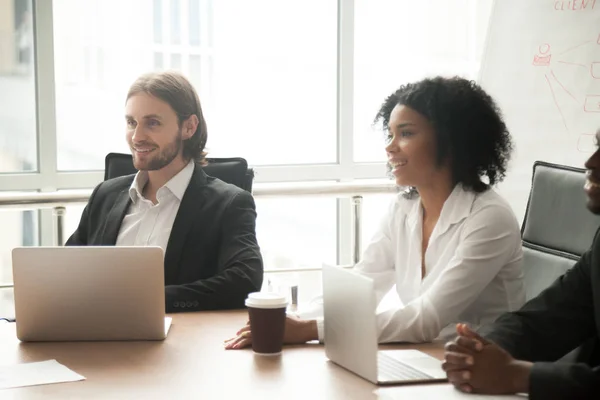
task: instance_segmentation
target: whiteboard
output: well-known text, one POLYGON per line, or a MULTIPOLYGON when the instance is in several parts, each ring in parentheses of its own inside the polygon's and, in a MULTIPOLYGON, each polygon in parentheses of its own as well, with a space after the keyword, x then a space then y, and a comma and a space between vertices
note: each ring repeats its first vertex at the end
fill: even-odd
POLYGON ((505 180, 497 189, 510 203, 521 222, 523 217, 531 184, 533 162, 539 160, 580 167, 592 153, 595 147, 594 135, 600 124, 600 0, 496 0, 492 9, 479 80, 481 85, 498 103, 514 141, 515 147, 505 180))

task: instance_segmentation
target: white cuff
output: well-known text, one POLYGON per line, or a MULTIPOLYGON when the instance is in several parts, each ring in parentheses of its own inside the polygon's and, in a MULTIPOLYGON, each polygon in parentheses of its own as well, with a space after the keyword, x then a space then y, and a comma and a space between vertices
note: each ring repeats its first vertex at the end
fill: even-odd
POLYGON ((318 339, 320 343, 323 343, 324 341, 324 319, 322 318, 317 318, 316 320, 318 335, 318 339))

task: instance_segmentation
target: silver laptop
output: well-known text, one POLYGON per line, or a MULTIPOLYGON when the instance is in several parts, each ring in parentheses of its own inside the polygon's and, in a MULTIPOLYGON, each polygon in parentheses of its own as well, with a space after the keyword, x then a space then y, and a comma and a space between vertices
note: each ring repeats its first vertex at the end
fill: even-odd
POLYGON ((376 321, 376 300, 373 280, 350 269, 323 265, 324 337, 326 355, 330 360, 365 379, 379 385, 392 384, 445 381, 447 376, 441 367, 441 361, 417 350, 393 350, 379 351, 376 321))
POLYGON ((165 318, 165 299, 163 250, 159 247, 86 247, 19 247, 12 250, 16 324, 17 338, 22 341, 90 341, 113 340, 165 340, 171 320, 165 318))

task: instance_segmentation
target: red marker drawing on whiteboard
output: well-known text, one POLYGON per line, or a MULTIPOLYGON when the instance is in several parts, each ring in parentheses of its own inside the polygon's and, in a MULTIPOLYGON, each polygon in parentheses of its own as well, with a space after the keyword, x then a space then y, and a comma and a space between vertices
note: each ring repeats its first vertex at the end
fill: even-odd
POLYGON ((539 54, 535 54, 534 56, 533 63, 534 66, 549 66, 550 64, 551 58, 550 49, 550 45, 546 43, 540 45, 538 49, 539 54))
POLYGON ((600 95, 592 95, 588 94, 585 99, 584 107, 584 111, 590 113, 600 113, 600 95))
POLYGON ((596 142, 596 136, 594 132, 590 134, 586 133, 580 135, 578 139, 577 148, 579 152, 586 153, 592 153, 597 149, 596 142))
POLYGON ((590 69, 590 71, 592 78, 596 79, 600 79, 600 62, 592 62, 590 69))

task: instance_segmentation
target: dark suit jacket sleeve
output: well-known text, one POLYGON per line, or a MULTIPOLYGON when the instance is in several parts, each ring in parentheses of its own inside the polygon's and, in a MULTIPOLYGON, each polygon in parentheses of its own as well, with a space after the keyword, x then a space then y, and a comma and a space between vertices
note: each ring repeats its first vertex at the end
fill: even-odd
POLYGON ((198 301, 202 310, 242 308, 248 293, 260 290, 263 278, 263 263, 256 237, 255 227, 256 215, 254 200, 249 192, 239 192, 231 201, 223 217, 217 272, 215 276, 186 284, 166 286, 166 312, 176 312, 180 310, 172 306, 176 302, 198 301))
POLYGON ((79 225, 75 232, 71 235, 65 244, 65 246, 83 246, 88 245, 89 214, 92 206, 93 199, 94 199, 100 185, 97 185, 93 191, 85 207, 81 216, 79 225))
MULTIPOLYGON (((592 368, 586 364, 558 363, 553 362, 580 345, 587 339, 595 335, 595 319, 593 303, 591 270, 592 260, 596 261, 592 251, 586 252, 578 263, 538 296, 525 304, 521 310, 501 316, 493 325, 491 331, 486 337, 501 346, 518 359, 534 362, 530 377, 530 399, 585 399, 597 396, 600 390, 600 369, 592 368)), ((597 251, 598 244, 596 239, 592 248, 597 251)))

